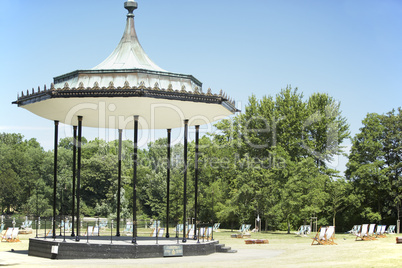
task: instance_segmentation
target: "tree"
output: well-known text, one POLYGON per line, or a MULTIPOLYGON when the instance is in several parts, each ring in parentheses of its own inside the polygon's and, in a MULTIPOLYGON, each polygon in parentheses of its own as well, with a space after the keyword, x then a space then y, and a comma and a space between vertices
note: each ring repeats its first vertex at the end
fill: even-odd
POLYGON ((401 173, 402 145, 401 147, 402 127, 401 110, 399 107, 397 115, 394 110, 385 115, 381 115, 374 113, 369 113, 363 121, 363 126, 360 131, 352 140, 352 147, 347 166, 346 177, 353 183, 356 194, 360 195, 363 199, 362 217, 374 220, 379 220, 392 216, 392 208, 396 208, 399 214, 399 210, 401 197, 401 173))

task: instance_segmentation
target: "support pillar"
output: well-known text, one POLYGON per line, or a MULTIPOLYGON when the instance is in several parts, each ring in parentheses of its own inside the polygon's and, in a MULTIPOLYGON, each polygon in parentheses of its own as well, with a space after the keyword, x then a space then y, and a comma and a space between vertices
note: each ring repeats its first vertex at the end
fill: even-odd
POLYGON ((73 172, 72 191, 72 230, 71 237, 75 237, 75 231, 74 233, 75 223, 75 199, 76 191, 75 187, 76 177, 76 154, 77 140, 76 142, 77 136, 77 126, 73 126, 73 166, 72 170, 73 172))
POLYGON ((133 234, 132 243, 134 244, 138 243, 136 242, 137 234, 137 218, 136 213, 137 209, 136 205, 137 195, 136 190, 137 192, 136 184, 137 186, 137 162, 138 154, 137 156, 138 148, 138 124, 139 116, 134 116, 134 147, 133 178, 133 234))
POLYGON ((78 116, 78 140, 77 167, 77 191, 76 195, 77 201, 77 229, 76 242, 80 241, 80 189, 81 169, 81 154, 82 144, 81 140, 82 136, 82 122, 83 118, 82 116, 78 116))
POLYGON ((184 175, 183 182, 183 237, 182 242, 184 243, 187 241, 186 236, 186 214, 187 194, 187 153, 188 133, 188 124, 189 120, 185 119, 187 120, 184 120, 184 168, 183 177, 184 175))
MULTIPOLYGON (((199 230, 197 228, 197 220, 198 194, 198 158, 199 140, 199 125, 196 125, 195 127, 196 131, 195 142, 195 202, 194 206, 195 216, 195 230, 199 230)), ((196 236, 194 236, 194 239, 196 239, 196 236)))
POLYGON ((118 182, 117 201, 117 220, 116 218, 117 223, 116 232, 116 236, 119 237, 120 235, 120 220, 121 200, 121 171, 122 161, 121 157, 122 153, 122 129, 119 129, 119 134, 118 161, 118 182))
POLYGON ((166 234, 166 238, 168 238, 170 237, 169 232, 169 214, 170 194, 170 178, 171 158, 171 129, 167 129, 167 199, 166 218, 166 230, 167 230, 166 234))
POLYGON ((54 140, 54 173, 53 202, 53 222, 52 237, 55 238, 56 236, 56 198, 57 190, 56 192, 57 186, 57 164, 58 158, 57 160, 58 152, 58 131, 59 121, 55 120, 54 123, 55 127, 54 140))

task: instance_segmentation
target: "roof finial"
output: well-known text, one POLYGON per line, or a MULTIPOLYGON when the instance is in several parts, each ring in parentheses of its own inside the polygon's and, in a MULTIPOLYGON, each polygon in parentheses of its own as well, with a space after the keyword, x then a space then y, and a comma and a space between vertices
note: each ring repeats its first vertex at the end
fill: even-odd
POLYGON ((124 8, 128 10, 127 18, 128 17, 134 17, 133 11, 136 9, 137 9, 138 5, 134 0, 127 0, 124 4, 124 8))

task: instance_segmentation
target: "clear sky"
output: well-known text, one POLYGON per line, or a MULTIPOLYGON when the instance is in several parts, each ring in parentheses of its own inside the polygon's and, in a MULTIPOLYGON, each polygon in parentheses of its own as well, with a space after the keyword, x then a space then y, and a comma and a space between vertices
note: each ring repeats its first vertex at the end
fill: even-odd
MULTIPOLYGON (((173 72, 191 74, 202 82, 204 91, 210 87, 215 94, 222 89, 244 107, 251 93, 259 97, 266 95, 275 95, 288 85, 298 88, 307 97, 316 92, 327 93, 341 103, 341 109, 349 124, 352 136, 358 133, 363 118, 370 112, 385 113, 402 105, 402 0, 396 0, 290 0, 274 1, 268 0, 232 1, 137 0, 139 7, 135 12, 135 23, 140 42, 150 58, 163 69, 173 72)), ((61 1, 39 0, 0 0, 0 132, 20 132, 27 138, 35 138, 47 149, 53 149, 53 122, 39 117, 10 103, 17 99, 17 93, 50 84, 54 77, 79 69, 90 69, 100 63, 114 50, 123 33, 127 13, 123 6, 124 0, 78 0, 61 1)), ((101 131, 84 128, 83 135, 92 140, 96 136, 113 140, 113 135, 101 131)), ((331 166, 343 171, 347 159, 340 157, 331 166)), ((59 134, 61 138, 72 134, 67 128, 59 134)), ((343 145, 350 146, 349 140, 343 145)))

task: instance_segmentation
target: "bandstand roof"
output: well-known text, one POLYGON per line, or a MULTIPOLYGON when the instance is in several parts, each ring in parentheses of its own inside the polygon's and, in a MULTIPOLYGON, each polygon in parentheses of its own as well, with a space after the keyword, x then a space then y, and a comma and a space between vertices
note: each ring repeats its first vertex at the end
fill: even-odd
POLYGON ((134 24, 134 16, 133 11, 138 7, 136 2, 129 0, 124 5, 128 11, 126 26, 121 40, 113 52, 100 64, 89 70, 78 70, 54 78, 54 82, 47 88, 23 92, 14 103, 42 117, 70 125, 77 125, 77 116, 83 116, 82 126, 93 127, 123 129, 133 129, 134 115, 139 115, 140 127, 144 129, 157 129, 182 127, 184 119, 188 119, 190 126, 207 124, 223 118, 236 112, 235 103, 229 99, 222 91, 218 94, 212 94, 210 89, 205 93, 202 89, 202 83, 191 75, 167 72, 154 63, 147 55, 139 43, 134 24))

